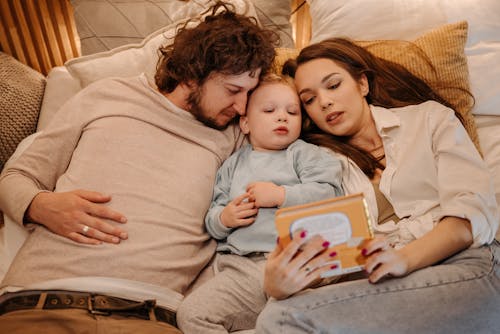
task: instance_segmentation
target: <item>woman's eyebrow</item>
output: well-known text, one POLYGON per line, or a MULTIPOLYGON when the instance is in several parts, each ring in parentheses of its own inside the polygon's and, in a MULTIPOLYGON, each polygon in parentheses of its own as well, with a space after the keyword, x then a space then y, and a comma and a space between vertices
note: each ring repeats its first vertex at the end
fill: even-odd
POLYGON ((311 89, 307 88, 303 88, 305 89, 300 90, 298 93, 299 96, 303 94, 304 93, 311 91, 311 89))
POLYGON ((321 82, 324 84, 326 82, 331 78, 335 76, 341 74, 337 72, 333 72, 329 74, 324 77, 321 82))
MULTIPOLYGON (((334 72, 333 72, 322 78, 321 83, 323 84, 329 80, 332 77, 339 74, 340 73, 334 72)), ((298 93, 299 96, 304 93, 311 91, 311 89, 307 88, 301 89, 298 93)))

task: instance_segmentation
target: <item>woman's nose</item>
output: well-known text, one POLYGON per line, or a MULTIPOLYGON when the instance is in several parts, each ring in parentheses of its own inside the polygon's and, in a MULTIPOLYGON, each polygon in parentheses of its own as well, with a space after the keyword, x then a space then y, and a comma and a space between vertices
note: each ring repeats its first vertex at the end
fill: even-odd
POLYGON ((321 108, 322 108, 323 111, 327 110, 334 104, 330 101, 323 103, 321 108))
POLYGON ((319 97, 320 104, 322 111, 324 111, 328 109, 333 105, 333 101, 332 100, 328 94, 323 92, 324 93, 320 93, 318 97, 319 97))

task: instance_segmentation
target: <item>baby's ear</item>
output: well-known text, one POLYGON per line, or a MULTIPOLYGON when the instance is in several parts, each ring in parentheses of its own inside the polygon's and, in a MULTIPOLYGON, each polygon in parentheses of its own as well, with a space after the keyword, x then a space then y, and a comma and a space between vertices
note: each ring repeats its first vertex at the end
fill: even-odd
POLYGON ((240 128, 244 134, 249 134, 248 119, 246 116, 240 116, 239 122, 240 128))

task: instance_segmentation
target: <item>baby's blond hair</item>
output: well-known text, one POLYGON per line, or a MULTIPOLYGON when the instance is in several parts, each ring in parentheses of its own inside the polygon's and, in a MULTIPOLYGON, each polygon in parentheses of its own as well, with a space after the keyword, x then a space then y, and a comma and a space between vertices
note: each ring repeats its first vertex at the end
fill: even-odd
POLYGON ((283 84, 288 86, 294 90, 296 89, 292 78, 288 76, 274 73, 269 73, 265 75, 264 75, 259 81, 258 85, 254 88, 254 91, 258 88, 264 85, 269 84, 283 84))

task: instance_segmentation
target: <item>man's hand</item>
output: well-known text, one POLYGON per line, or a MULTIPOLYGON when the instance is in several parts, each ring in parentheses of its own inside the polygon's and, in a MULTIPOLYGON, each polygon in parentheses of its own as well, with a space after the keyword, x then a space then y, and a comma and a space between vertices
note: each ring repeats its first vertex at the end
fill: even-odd
POLYGON ((117 243, 128 238, 127 233, 119 228, 113 226, 109 223, 102 220, 109 219, 121 223, 126 223, 126 217, 119 213, 102 204, 110 201, 112 197, 96 192, 81 190, 57 193, 47 192, 41 192, 34 197, 26 213, 28 220, 45 226, 52 232, 70 239, 76 242, 87 244, 101 244, 102 242, 117 243))
POLYGON ((249 201, 255 202, 256 207, 277 207, 283 204, 285 197, 285 188, 277 185, 271 182, 254 182, 247 185, 246 191, 250 194, 249 201))
POLYGON ((256 208, 254 202, 249 201, 249 193, 244 193, 234 199, 225 207, 221 213, 220 218, 222 224, 227 227, 231 228, 245 226, 249 225, 253 223, 258 212, 258 208, 256 208))

